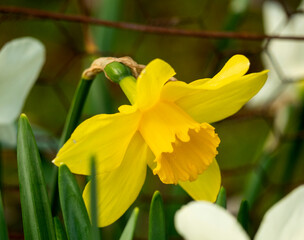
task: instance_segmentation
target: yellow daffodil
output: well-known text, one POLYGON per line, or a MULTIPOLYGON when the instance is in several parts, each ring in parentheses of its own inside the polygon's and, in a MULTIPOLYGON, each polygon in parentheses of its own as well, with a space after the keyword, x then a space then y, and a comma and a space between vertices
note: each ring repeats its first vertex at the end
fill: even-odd
MULTIPOLYGON (((71 137, 61 149, 53 162, 57 165, 66 164, 73 173, 90 175, 90 161, 92 155, 96 156, 98 189, 98 218, 100 226, 106 226, 117 220, 137 198, 145 179, 147 164, 164 184, 179 184, 192 197, 197 200, 215 201, 219 190, 221 178, 219 168, 215 159, 220 140, 210 123, 223 119, 235 113, 252 97, 256 94, 263 85, 267 77, 266 71, 245 75, 249 67, 249 62, 247 58, 241 55, 236 55, 230 59, 219 73, 211 79, 200 79, 189 84, 179 81, 168 81, 175 73, 171 66, 161 60, 157 59, 148 64, 136 81, 132 81, 132 77, 126 77, 121 80, 120 85, 133 105, 122 105, 117 114, 103 114, 95 116, 85 121, 77 127, 71 137)), ((83 194, 86 205, 89 207, 90 183, 88 183, 83 194)))

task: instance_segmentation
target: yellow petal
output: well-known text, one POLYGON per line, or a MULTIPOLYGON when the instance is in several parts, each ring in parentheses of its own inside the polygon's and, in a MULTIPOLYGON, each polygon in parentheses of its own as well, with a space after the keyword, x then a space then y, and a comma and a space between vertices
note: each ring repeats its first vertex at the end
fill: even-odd
POLYGON ((206 123, 202 123, 199 129, 196 130, 190 129, 188 133, 190 138, 188 142, 182 142, 178 137, 174 143, 172 143, 173 151, 168 153, 168 152, 163 153, 156 158, 157 165, 153 172, 153 173, 158 175, 162 182, 168 184, 177 184, 179 180, 182 181, 193 181, 197 179, 199 174, 202 174, 209 167, 217 153, 216 149, 218 146, 220 141, 217 135, 214 131, 213 127, 206 123))
POLYGON ((218 74, 217 74, 212 78, 212 82, 213 84, 218 82, 219 83, 224 79, 231 78, 229 77, 237 78, 242 76, 248 71, 250 63, 248 59, 245 56, 241 55, 233 55, 235 56, 231 57, 218 74))
POLYGON ((90 173, 90 160, 92 156, 96 156, 97 173, 100 173, 112 170, 116 168, 120 165, 130 141, 137 130, 140 116, 140 112, 133 110, 135 111, 127 113, 105 114, 97 115, 85 121, 76 128, 71 137, 62 148, 61 148, 53 162, 58 166, 62 163, 66 164, 72 172, 80 174, 89 175, 90 173))
POLYGON ((167 63, 159 59, 155 59, 146 66, 141 73, 137 80, 137 106, 141 109, 145 109, 150 107, 157 102, 159 98, 161 90, 163 86, 171 77, 175 75, 175 72, 171 66, 167 63))
MULTIPOLYGON (((147 146, 139 133, 136 133, 131 141, 121 165, 116 169, 108 173, 97 175, 97 181, 98 223, 99 227, 103 227, 109 225, 118 219, 127 210, 137 197, 141 189, 145 179, 146 173, 147 160, 151 161, 154 156, 147 146)), ((89 213, 90 205, 90 183, 88 183, 83 193, 83 197, 89 213)))
POLYGON ((196 122, 187 114, 183 110, 173 103, 167 102, 159 102, 147 111, 143 112, 142 117, 140 121, 139 130, 146 142, 149 146, 155 155, 159 155, 163 152, 172 152, 173 150, 172 143, 175 142, 176 136, 184 142, 189 141, 189 135, 188 133, 189 129, 200 129, 200 124, 196 122))
POLYGON ((243 76, 236 75, 232 76, 228 74, 229 78, 221 78, 222 74, 214 79, 207 81, 202 81, 202 85, 197 82, 194 84, 188 84, 178 81, 168 83, 164 86, 161 98, 168 101, 169 100, 174 102, 186 112, 195 120, 199 122, 206 122, 210 123, 221 120, 235 113, 261 89, 267 78, 267 71, 258 72, 243 76))
POLYGON ((197 180, 193 182, 188 181, 184 182, 180 181, 179 184, 194 200, 204 200, 208 201, 215 202, 216 199, 220 188, 221 182, 221 177, 219 167, 216 160, 214 158, 214 160, 210 166, 200 175, 199 176, 197 180))
POLYGON ((173 103, 167 102, 159 102, 148 110, 142 113, 142 117, 139 126, 139 130, 143 137, 155 156, 156 167, 153 169, 153 173, 158 175, 162 182, 168 184, 177 184, 179 180, 185 181, 188 180, 193 181, 210 165, 217 153, 216 149, 220 141, 212 126, 206 123, 200 124, 196 122, 187 114, 183 110, 173 103))

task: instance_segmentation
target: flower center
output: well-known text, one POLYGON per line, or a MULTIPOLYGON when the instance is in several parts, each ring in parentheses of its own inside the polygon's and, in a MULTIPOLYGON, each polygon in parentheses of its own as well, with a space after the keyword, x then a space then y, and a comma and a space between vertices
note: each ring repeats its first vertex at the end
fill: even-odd
POLYGON ((153 170, 153 173, 158 175, 162 182, 168 184, 176 184, 180 181, 194 181, 212 162, 217 153, 216 149, 220 141, 212 126, 206 123, 201 124, 195 121, 186 113, 174 103, 162 101, 150 109, 143 113, 139 129, 146 142, 154 153, 156 166, 153 170))

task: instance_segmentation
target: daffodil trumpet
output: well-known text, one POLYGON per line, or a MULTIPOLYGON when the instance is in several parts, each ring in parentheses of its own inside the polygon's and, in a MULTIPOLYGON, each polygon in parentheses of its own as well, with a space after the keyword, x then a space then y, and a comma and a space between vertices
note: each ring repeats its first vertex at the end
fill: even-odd
MULTIPOLYGON (((90 175, 90 162, 91 156, 96 156, 96 176, 98 188, 98 226, 106 226, 117 220, 129 207, 136 199, 145 180, 147 164, 157 176, 166 184, 178 184, 195 200, 215 201, 220 188, 221 180, 220 171, 215 158, 220 140, 210 123, 218 121, 235 113, 260 90, 267 78, 267 71, 245 75, 249 67, 249 60, 241 55, 234 55, 217 75, 210 79, 201 79, 188 84, 181 81, 167 81, 176 74, 172 67, 168 63, 156 58, 143 69, 136 80, 124 65, 117 63, 108 64, 104 69, 107 75, 119 84, 132 104, 120 106, 118 113, 97 115, 85 121, 77 127, 71 137, 60 150, 53 162, 57 165, 66 164, 73 173, 90 175)), ((90 209, 90 181, 83 191, 83 197, 88 209, 90 209)))

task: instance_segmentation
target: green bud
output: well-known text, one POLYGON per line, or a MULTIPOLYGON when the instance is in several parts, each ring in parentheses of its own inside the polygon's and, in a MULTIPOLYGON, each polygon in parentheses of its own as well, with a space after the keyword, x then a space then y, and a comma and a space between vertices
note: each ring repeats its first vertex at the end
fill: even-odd
POLYGON ((109 63, 104 69, 105 74, 106 73, 110 80, 116 83, 120 83, 121 80, 128 76, 132 76, 132 72, 131 72, 130 68, 129 68, 123 64, 118 62, 111 62, 113 63, 109 63))

